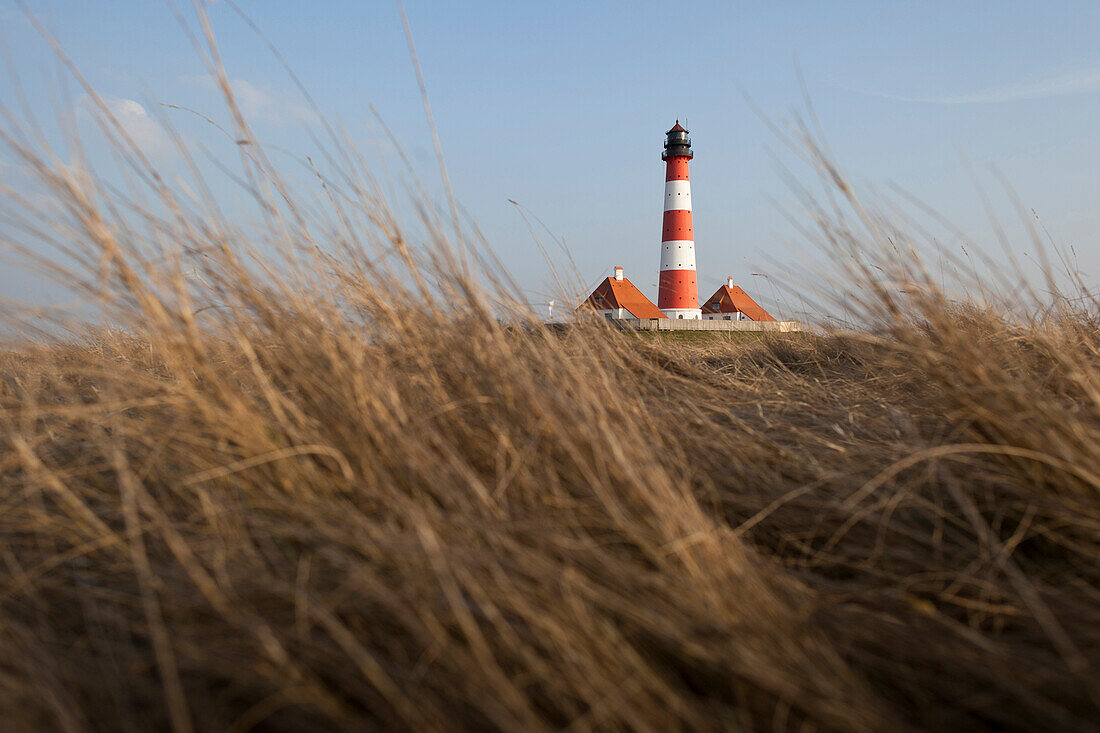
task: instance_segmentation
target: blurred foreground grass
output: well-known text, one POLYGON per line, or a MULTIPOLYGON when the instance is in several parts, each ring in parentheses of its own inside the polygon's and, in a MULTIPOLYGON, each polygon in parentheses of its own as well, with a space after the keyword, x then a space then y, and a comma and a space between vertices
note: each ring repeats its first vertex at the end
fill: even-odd
POLYGON ((212 55, 210 68, 226 93, 241 156, 241 184, 266 215, 247 228, 226 217, 201 182, 170 186, 104 110, 100 119, 145 198, 119 192, 77 160, 62 164, 7 116, 3 138, 49 193, 46 209, 9 190, 2 205, 33 262, 100 306, 110 330, 61 320, 54 331, 6 344, 0 354, 0 711, 8 730, 631 729, 1084 730, 1100 720, 1100 348, 1096 299, 1086 294, 1004 310, 987 299, 948 297, 925 272, 898 229, 866 209, 818 146, 808 152, 853 217, 817 212, 813 222, 864 325, 835 335, 627 334, 595 322, 554 333, 531 321, 491 255, 423 205, 423 240, 410 236, 370 178, 371 169, 336 134, 315 196, 303 196, 271 165, 233 101, 226 76, 212 55))

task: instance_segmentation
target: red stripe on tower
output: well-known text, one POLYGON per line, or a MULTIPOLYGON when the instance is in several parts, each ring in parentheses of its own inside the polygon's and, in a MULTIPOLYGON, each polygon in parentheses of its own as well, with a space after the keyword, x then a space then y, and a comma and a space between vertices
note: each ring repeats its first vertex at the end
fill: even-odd
POLYGON ((661 259, 659 279, 658 308, 670 318, 699 319, 701 315, 698 298, 689 173, 689 161, 694 158, 688 133, 678 122, 667 134, 662 158, 666 163, 666 174, 661 259))

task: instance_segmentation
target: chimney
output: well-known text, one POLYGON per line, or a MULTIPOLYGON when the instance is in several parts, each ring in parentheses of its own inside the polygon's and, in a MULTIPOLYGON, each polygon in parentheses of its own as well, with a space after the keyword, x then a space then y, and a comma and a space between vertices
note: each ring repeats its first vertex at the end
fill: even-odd
POLYGON ((614 269, 614 276, 616 280, 621 281, 624 279, 623 274, 623 267, 617 265, 614 269))
POLYGON ((730 288, 734 287, 734 278, 730 275, 727 280, 727 287, 730 288))

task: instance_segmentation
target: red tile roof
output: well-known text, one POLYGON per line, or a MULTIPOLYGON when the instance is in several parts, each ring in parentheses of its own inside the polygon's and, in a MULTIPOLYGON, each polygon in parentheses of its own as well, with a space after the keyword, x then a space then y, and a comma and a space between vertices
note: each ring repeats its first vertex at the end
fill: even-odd
POLYGON ((709 298, 702 305, 702 311, 704 315, 710 313, 728 313, 741 312, 752 321, 773 321, 777 320, 758 304, 739 286, 733 286, 723 285, 709 298), (720 305, 716 310, 712 305, 716 302, 720 305))
POLYGON ((607 277, 600 283, 586 301, 579 306, 578 310, 585 307, 591 307, 597 310, 602 310, 623 308, 637 319, 668 318, 627 279, 618 280, 612 277, 607 277))
POLYGON ((666 133, 667 134, 674 132, 687 132, 687 130, 681 126, 677 119, 675 126, 666 133))

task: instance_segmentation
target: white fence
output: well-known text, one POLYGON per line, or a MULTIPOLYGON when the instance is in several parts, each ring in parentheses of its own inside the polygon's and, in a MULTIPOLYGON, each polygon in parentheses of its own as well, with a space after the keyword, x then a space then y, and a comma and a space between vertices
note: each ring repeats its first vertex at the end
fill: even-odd
POLYGON ((796 321, 737 321, 690 319, 624 319, 611 321, 622 330, 655 331, 723 331, 760 332, 764 331, 788 333, 803 331, 803 324, 796 321))

